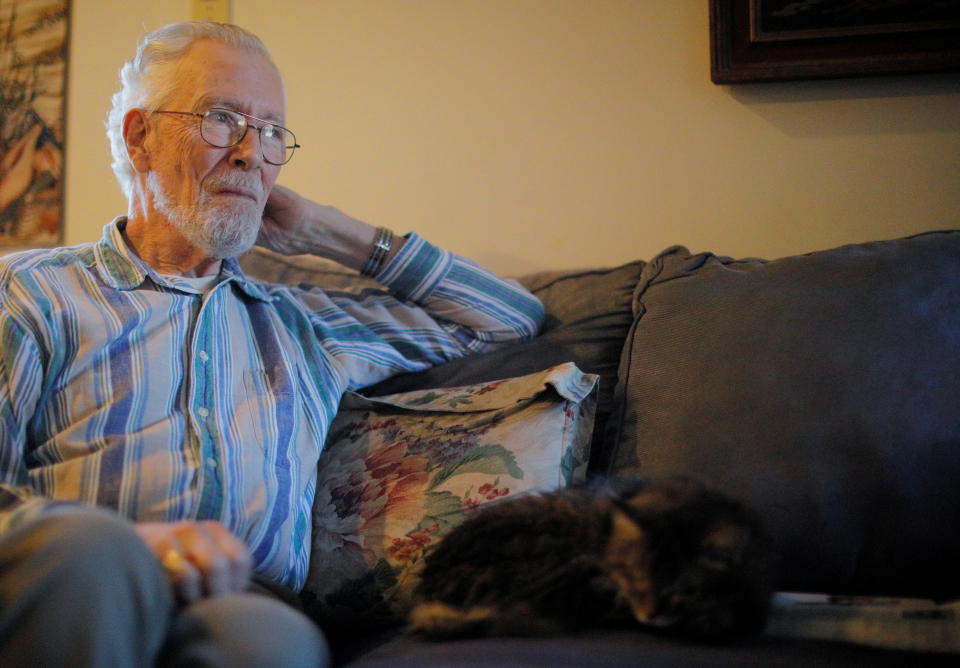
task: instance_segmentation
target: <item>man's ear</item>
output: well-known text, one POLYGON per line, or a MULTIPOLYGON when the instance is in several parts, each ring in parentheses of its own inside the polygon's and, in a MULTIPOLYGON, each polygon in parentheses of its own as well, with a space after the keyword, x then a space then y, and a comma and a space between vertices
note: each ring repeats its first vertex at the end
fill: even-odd
POLYGON ((148 132, 149 121, 146 111, 135 108, 129 110, 123 117, 123 135, 129 159, 135 170, 139 172, 148 172, 150 165, 150 156, 146 145, 148 132))

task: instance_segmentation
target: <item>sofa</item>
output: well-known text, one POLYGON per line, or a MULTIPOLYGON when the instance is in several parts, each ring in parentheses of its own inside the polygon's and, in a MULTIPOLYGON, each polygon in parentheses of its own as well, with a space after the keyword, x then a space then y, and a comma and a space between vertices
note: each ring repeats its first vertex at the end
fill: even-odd
MULTIPOLYGON (((365 668, 380 666, 709 666, 748 665, 885 666, 956 665, 960 648, 960 544, 960 231, 939 231, 769 260, 731 258, 674 246, 651 258, 615 267, 536 273, 516 278, 544 302, 548 319, 537 338, 386 381, 361 392, 367 397, 408 397, 431 388, 461 388, 531 374, 571 362, 596 385, 579 428, 587 443, 584 466, 587 476, 691 474, 749 503, 761 516, 780 554, 778 591, 765 634, 725 643, 703 643, 637 629, 590 629, 565 637, 472 639, 431 642, 405 633, 401 616, 338 625, 324 618, 339 664, 365 668)), ((245 271, 266 281, 317 285, 334 290, 377 289, 368 279, 313 257, 282 257, 256 248, 241 259, 245 271)))

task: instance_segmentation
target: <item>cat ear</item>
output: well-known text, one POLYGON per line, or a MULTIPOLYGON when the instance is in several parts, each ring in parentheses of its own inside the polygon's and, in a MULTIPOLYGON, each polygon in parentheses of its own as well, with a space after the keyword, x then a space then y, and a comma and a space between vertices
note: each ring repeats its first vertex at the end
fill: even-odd
POLYGON ((642 487, 634 494, 624 500, 626 511, 638 521, 642 521, 646 518, 655 518, 675 510, 689 503, 706 492, 706 487, 701 481, 689 476, 676 476, 651 481, 642 487))
POLYGON ((614 509, 611 514, 611 543, 618 540, 634 549, 645 549, 647 541, 646 532, 632 511, 632 507, 624 501, 618 500, 614 502, 614 509))
POLYGON ((620 500, 627 499, 633 496, 649 484, 649 479, 642 476, 631 476, 628 477, 612 479, 605 482, 606 488, 612 498, 620 500))

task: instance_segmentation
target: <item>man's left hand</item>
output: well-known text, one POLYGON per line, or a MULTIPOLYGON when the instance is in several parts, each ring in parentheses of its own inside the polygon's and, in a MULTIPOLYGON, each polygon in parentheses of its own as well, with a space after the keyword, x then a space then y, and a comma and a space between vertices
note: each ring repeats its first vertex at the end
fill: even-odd
MULTIPOLYGON (((322 205, 305 198, 288 188, 275 183, 266 203, 257 245, 284 255, 311 254, 335 261, 347 267, 358 270, 363 266, 370 253, 378 228, 350 216, 332 206, 322 205)), ((404 238, 395 238, 392 256, 404 243, 404 238)))

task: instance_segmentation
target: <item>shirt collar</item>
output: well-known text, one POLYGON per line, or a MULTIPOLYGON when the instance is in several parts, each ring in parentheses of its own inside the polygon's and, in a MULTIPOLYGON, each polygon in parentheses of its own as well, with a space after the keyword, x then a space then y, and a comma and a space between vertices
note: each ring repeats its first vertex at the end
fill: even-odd
MULTIPOLYGON (((98 261, 97 266, 102 279, 105 283, 118 290, 129 290, 137 288, 149 277, 156 284, 171 287, 170 283, 132 251, 124 240, 122 232, 127 222, 126 216, 120 216, 104 226, 102 238, 95 246, 95 253, 98 261)), ((250 297, 266 302, 273 301, 262 286, 246 276, 235 258, 223 259, 220 272, 224 282, 232 281, 250 297)))
POLYGON ((261 284, 247 277, 243 271, 237 259, 231 257, 223 260, 221 267, 221 273, 224 277, 224 281, 232 280, 244 293, 253 298, 266 302, 274 301, 261 284))

